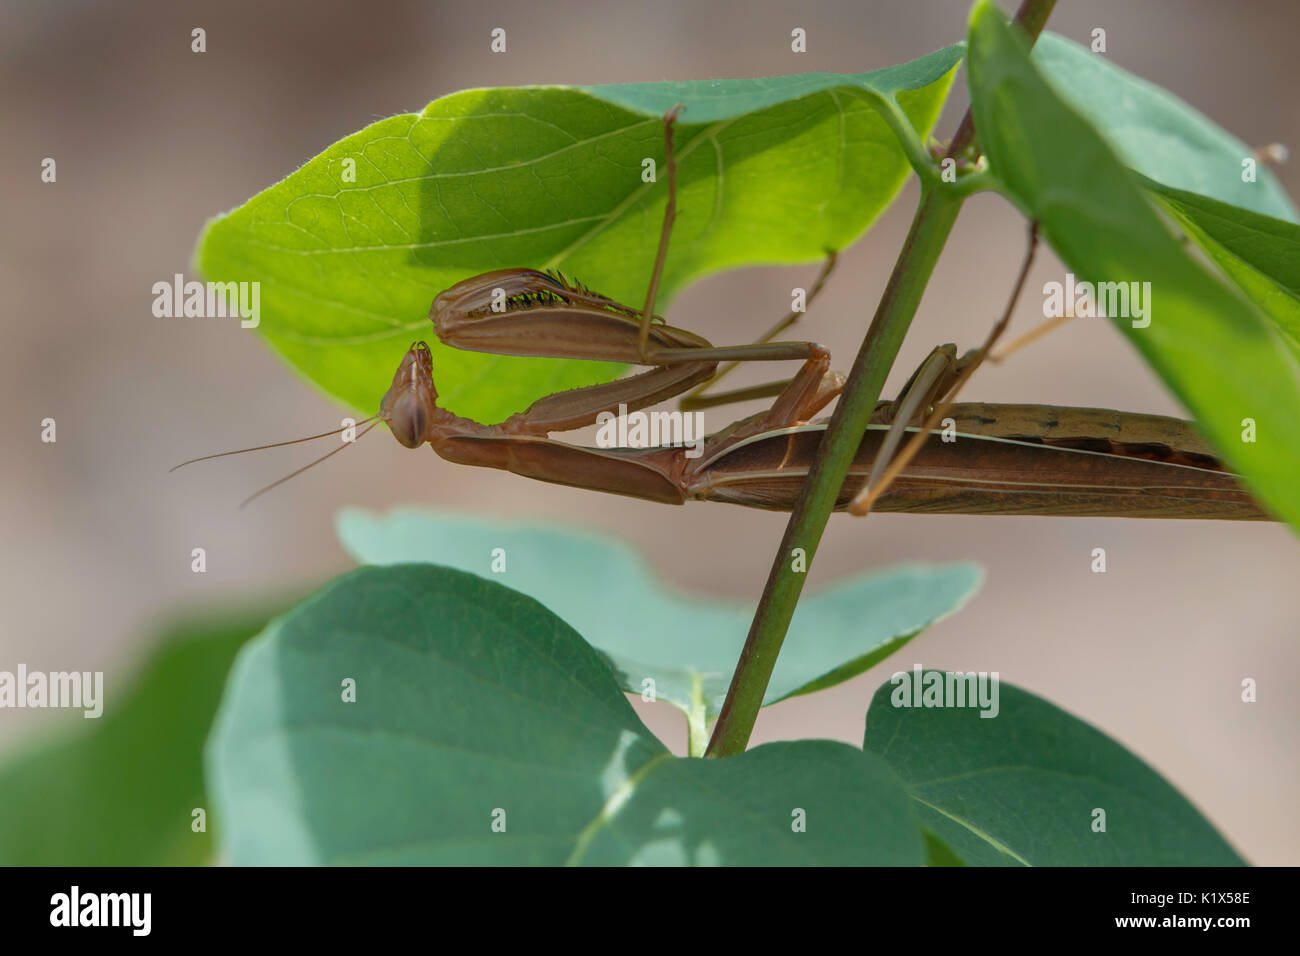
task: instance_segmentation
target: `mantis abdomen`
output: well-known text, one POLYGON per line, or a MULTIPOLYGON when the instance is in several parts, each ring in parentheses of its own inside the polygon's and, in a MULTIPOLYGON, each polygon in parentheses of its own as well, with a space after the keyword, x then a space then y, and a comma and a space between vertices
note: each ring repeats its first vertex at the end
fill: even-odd
MULTIPOLYGON (((1035 405, 962 403, 951 406, 949 442, 942 431, 930 436, 923 449, 874 505, 872 510, 919 513, 1271 520, 1187 422, 1172 418, 1104 410, 1035 405)), ((792 508, 826 424, 817 422, 756 436, 731 446, 699 469, 691 497, 777 510, 792 508)), ((842 511, 862 488, 887 427, 888 403, 882 403, 875 422, 864 438, 836 505, 842 511)))

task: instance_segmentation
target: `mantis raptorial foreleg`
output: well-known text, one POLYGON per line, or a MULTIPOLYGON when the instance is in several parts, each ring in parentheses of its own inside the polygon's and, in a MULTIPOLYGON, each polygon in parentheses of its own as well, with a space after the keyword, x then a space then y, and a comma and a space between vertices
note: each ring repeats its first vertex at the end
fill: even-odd
MULTIPOLYGON (((669 398, 681 390, 669 374, 671 368, 661 368, 634 377, 545 396, 496 427, 506 434, 544 436, 554 431, 564 431, 593 424, 601 413, 622 405, 629 411, 647 407, 669 398)), ((780 385, 780 391, 769 411, 745 422, 744 433, 807 421, 838 395, 843 386, 843 377, 829 370, 829 353, 809 358, 794 376, 780 385)))

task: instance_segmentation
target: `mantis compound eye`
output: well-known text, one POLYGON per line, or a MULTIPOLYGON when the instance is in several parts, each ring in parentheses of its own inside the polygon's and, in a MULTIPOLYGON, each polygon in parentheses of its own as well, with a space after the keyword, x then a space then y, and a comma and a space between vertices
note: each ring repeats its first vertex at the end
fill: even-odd
POLYGON ((386 417, 389 426, 395 438, 404 446, 410 448, 417 448, 424 442, 428 420, 428 414, 416 391, 406 391, 396 399, 386 417))
POLYGON ((387 423, 395 438, 405 447, 417 448, 425 441, 437 395, 432 379, 432 360, 429 348, 424 342, 415 342, 408 351, 394 377, 392 384, 381 402, 379 417, 387 423))

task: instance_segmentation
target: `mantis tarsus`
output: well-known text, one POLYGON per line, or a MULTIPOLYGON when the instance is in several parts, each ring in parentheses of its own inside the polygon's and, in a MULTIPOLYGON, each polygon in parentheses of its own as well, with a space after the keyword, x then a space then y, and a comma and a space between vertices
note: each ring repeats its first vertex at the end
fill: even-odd
MULTIPOLYGON (((830 353, 817 343, 771 341, 798 317, 791 313, 755 344, 719 348, 694 333, 668 325, 653 310, 676 210, 673 110, 664 119, 668 199, 646 302, 638 311, 554 274, 531 269, 503 269, 465 279, 436 296, 429 313, 439 340, 454 347, 500 354, 605 360, 650 365, 651 369, 628 378, 546 396, 500 424, 485 425, 438 407, 430 347, 420 340, 406 352, 376 415, 406 448, 428 443, 441 458, 457 463, 498 468, 539 480, 675 504, 698 498, 782 511, 792 508, 826 426, 811 418, 837 397, 844 379, 829 369, 830 353), (588 448, 557 441, 549 434, 594 424, 602 411, 643 409, 689 390, 683 409, 776 394, 773 406, 708 436, 699 458, 688 458, 684 447, 588 448), (740 361, 803 360, 801 369, 786 382, 709 396, 703 391, 740 361)), ((947 435, 915 438, 905 453, 909 463, 880 479, 906 434, 929 431, 919 425, 970 367, 972 355, 957 361, 953 346, 937 348, 908 383, 898 401, 879 403, 836 505, 842 511, 861 496, 873 510, 937 513, 1071 515, 1268 520, 1265 513, 1187 422, 1160 416, 1055 406, 964 403, 946 406, 947 435)), ((832 254, 809 299, 819 290, 835 260, 832 254)), ((974 359, 982 359, 997 332, 974 359)))

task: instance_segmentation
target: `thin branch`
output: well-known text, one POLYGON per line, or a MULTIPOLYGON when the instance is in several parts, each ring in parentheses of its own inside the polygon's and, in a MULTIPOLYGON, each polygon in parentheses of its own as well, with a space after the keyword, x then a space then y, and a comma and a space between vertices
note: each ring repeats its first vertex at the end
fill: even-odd
MULTIPOLYGON (((706 753, 711 758, 744 752, 805 580, 806 567, 810 566, 887 376, 964 199, 937 189, 922 179, 922 199, 887 285, 787 525, 706 753), (796 549, 802 550, 803 560, 796 563, 796 549)), ((1024 0, 1014 20, 1035 40, 1057 0, 1024 0)), ((968 111, 948 150, 950 157, 974 143, 974 127, 968 111)))

